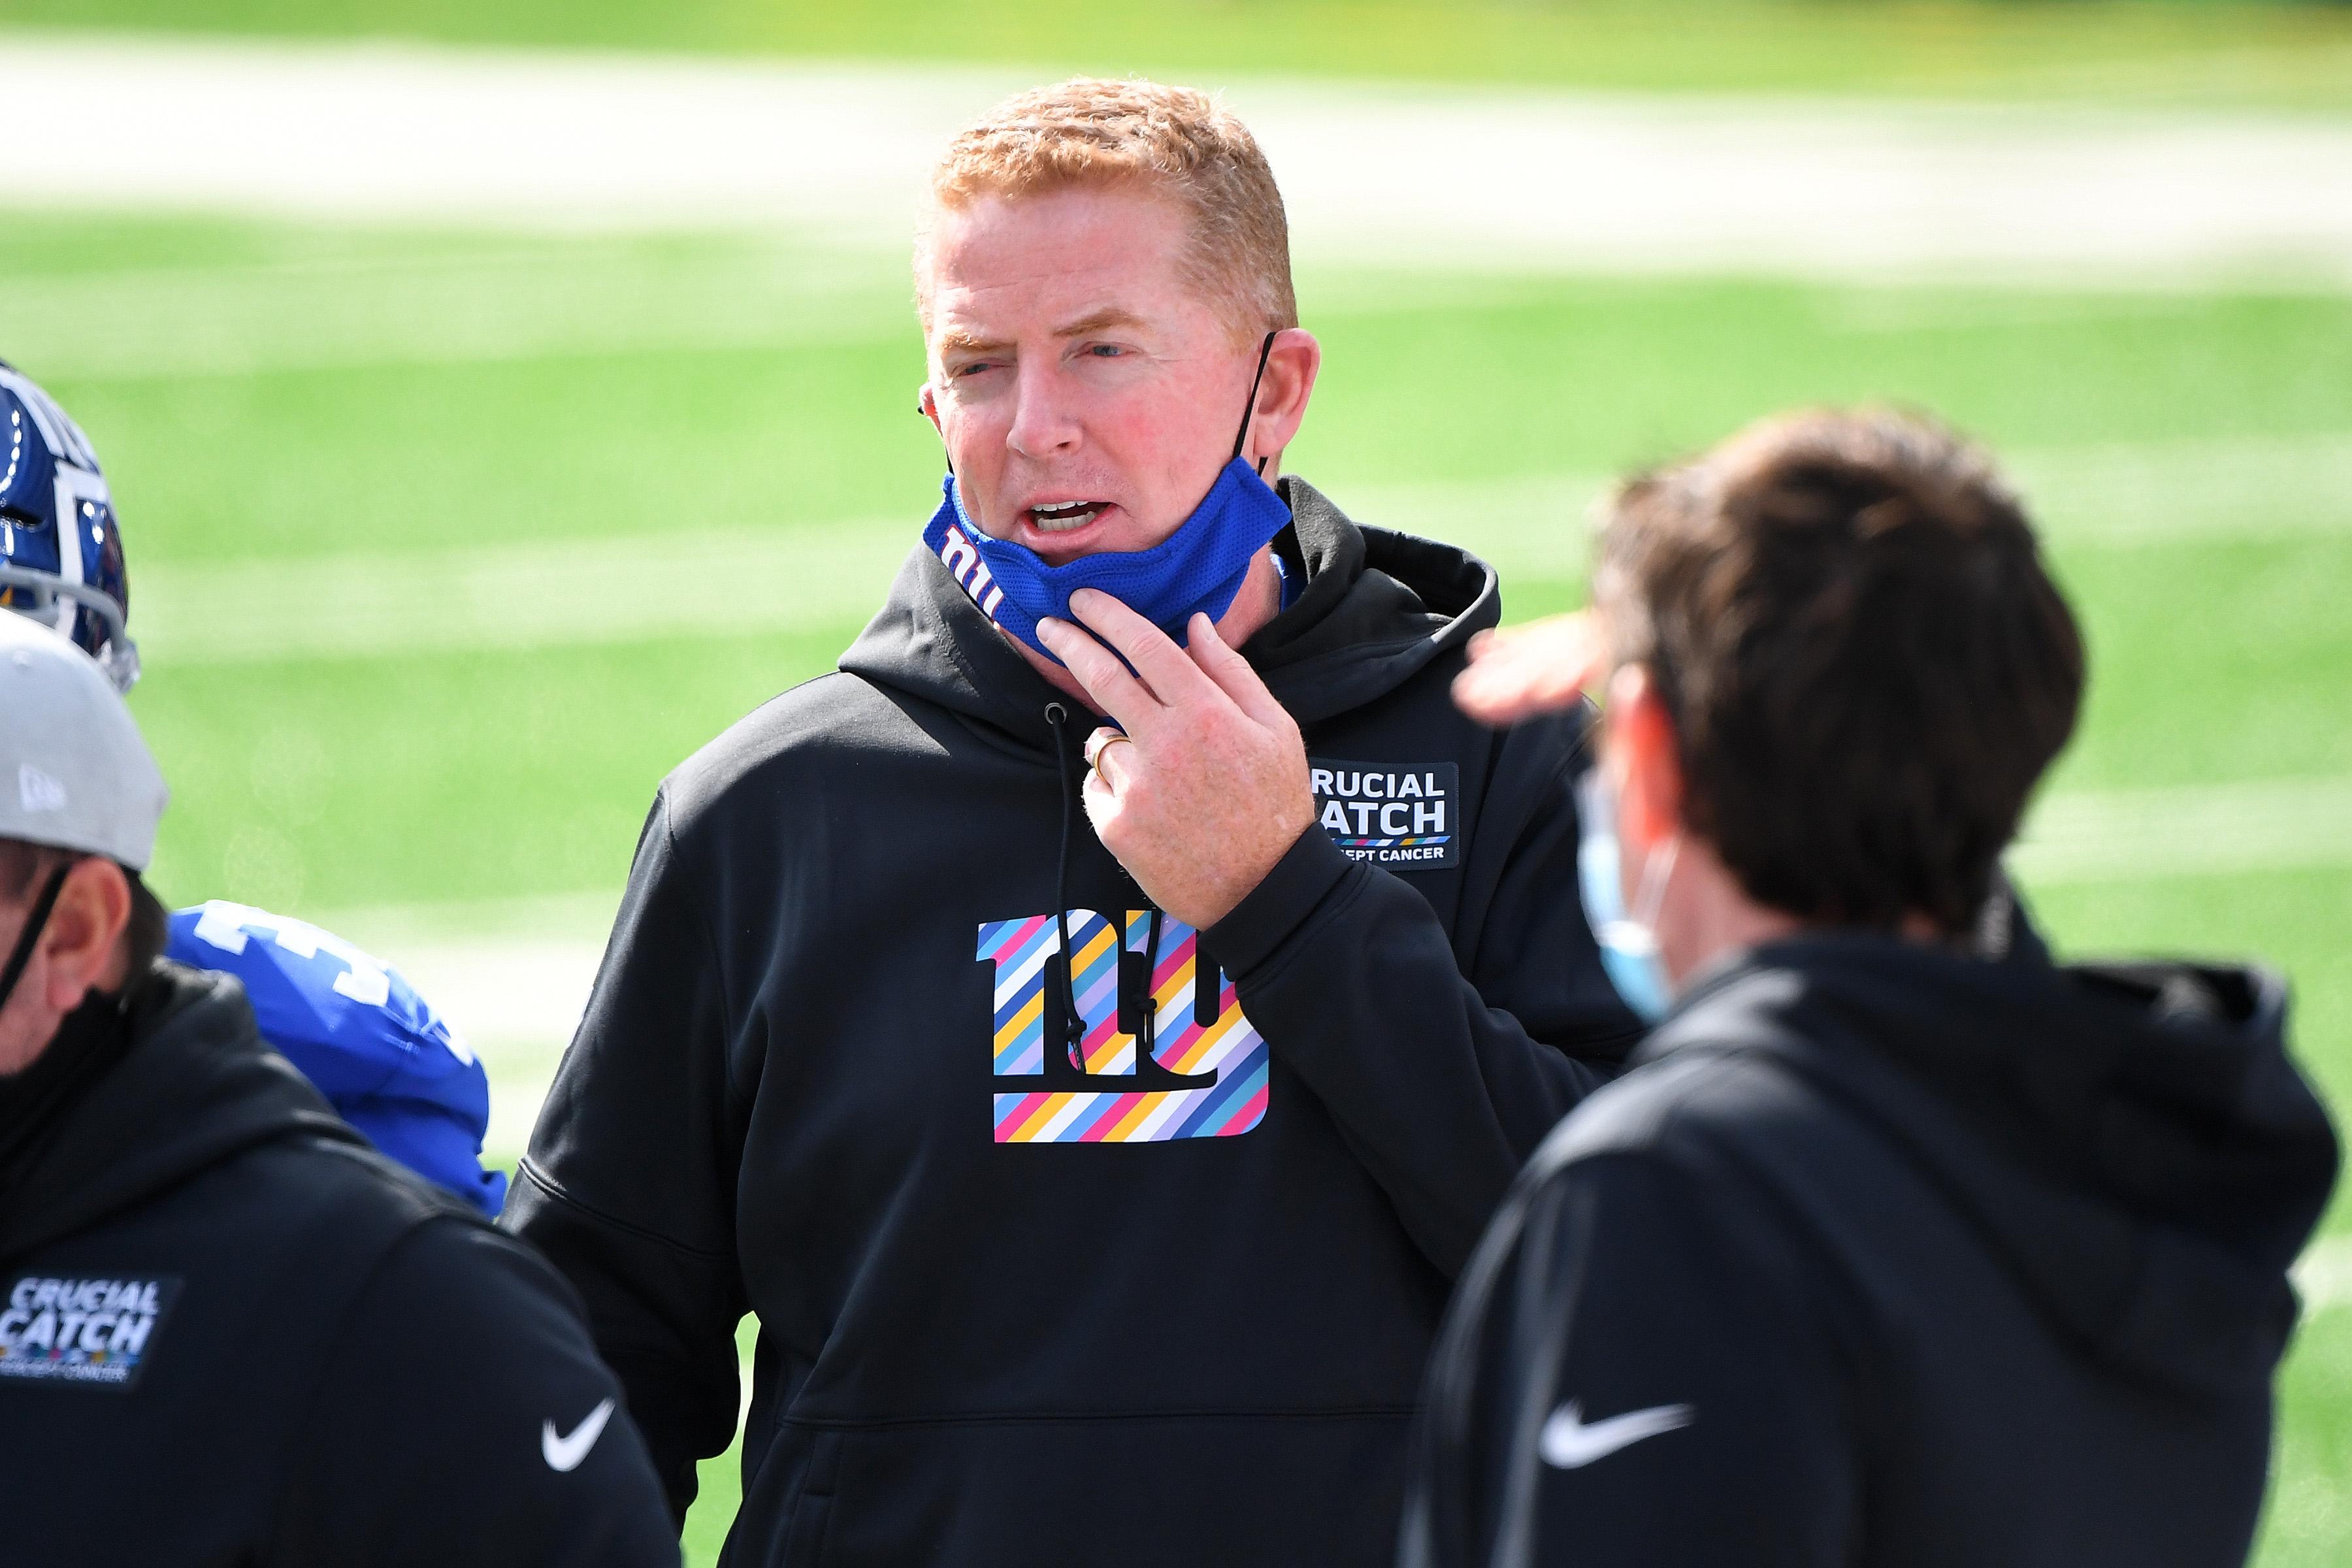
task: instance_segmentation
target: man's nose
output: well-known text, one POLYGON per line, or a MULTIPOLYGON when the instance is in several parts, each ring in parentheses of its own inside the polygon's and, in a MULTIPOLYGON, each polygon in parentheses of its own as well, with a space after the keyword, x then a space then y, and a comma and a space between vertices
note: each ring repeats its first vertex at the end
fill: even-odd
POLYGON ((1082 427, 1066 383, 1054 363, 1039 365, 1032 362, 1022 364, 1016 381, 1014 416, 1007 434, 1007 446, 1023 456, 1036 458, 1066 454, 1076 449, 1081 440, 1082 427))

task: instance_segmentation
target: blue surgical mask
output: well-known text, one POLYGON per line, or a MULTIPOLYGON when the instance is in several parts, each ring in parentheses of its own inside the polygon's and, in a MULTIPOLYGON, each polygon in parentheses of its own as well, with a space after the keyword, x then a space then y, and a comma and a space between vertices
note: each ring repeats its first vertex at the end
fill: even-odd
POLYGON ((1598 764, 1589 770, 1578 786, 1580 827, 1579 878, 1584 908, 1607 974, 1626 1005, 1645 1023, 1655 1024, 1671 1007, 1672 987, 1662 961, 1654 926, 1679 847, 1679 837, 1671 837, 1652 854, 1643 869, 1636 911, 1629 915, 1624 906, 1621 871, 1622 848, 1615 820, 1615 804, 1598 764))
POLYGON ((1292 517, 1285 501, 1262 478, 1263 458, 1255 468, 1240 456, 1275 334, 1267 333, 1233 455, 1202 500, 1166 540, 1145 551, 1088 554, 1055 567, 1024 545, 989 537, 971 521, 963 505, 952 468, 942 483, 942 502, 924 530, 923 541, 945 563, 957 582, 998 627, 1052 659, 1037 635, 1038 623, 1049 617, 1073 621, 1069 596, 1083 587, 1103 591, 1144 616, 1181 645, 1192 616, 1204 613, 1213 621, 1224 616, 1245 582, 1250 565, 1292 517))

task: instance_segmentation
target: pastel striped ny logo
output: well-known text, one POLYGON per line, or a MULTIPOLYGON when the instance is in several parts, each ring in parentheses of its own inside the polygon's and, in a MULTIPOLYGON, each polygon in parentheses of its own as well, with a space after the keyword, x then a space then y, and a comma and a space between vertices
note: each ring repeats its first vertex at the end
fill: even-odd
POLYGON ((1268 1068, 1266 1044, 1241 1011, 1232 983, 1198 953, 1194 930, 1161 913, 1153 952, 1151 911, 1127 911, 1119 928, 1092 910, 1071 910, 1066 917, 1074 956, 1071 981, 1081 1032, 1077 1049, 1062 1043, 1058 925, 1050 914, 982 923, 975 955, 993 968, 994 1141, 998 1142, 1138 1142, 1240 1135, 1256 1127, 1266 1110, 1268 1068))

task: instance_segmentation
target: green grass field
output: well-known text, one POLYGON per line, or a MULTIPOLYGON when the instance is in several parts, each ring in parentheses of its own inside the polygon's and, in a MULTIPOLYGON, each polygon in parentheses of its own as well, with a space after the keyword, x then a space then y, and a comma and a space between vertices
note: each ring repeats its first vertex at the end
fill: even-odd
MULTIPOLYGON (((784 237, 556 238, 218 220, 11 215, 0 223, 0 353, 47 382, 100 445, 122 514, 149 674, 132 702, 175 787, 155 877, 171 898, 232 897, 312 915, 372 910, 371 932, 513 931, 541 909, 594 910, 618 888, 650 794, 669 766, 766 696, 831 667, 936 499, 938 446, 909 408, 922 369, 902 257, 817 249, 784 237)), ((2336 1106, 2352 1104, 2352 298, 2348 296, 1974 289, 1441 275, 1367 268, 1302 275, 1301 304, 1329 353, 1307 428, 1288 461, 1365 518, 1462 539, 1499 561, 1513 618, 1578 602, 1584 509, 1601 475, 1701 445, 1756 415, 1797 402, 1895 399, 1934 408, 2014 457, 2092 638, 2092 699, 2053 795, 2109 848, 2029 850, 2019 860, 2042 920, 2068 952, 2186 950, 2264 956, 2295 982, 2299 1050, 2336 1106)), ((1679 29, 1630 5, 1371 5, 1181 4, 1064 31, 1076 6, 917 4, 870 12, 703 0, 664 8, 274 0, 0 0, 0 24, 97 25, 1035 61, 1043 68, 1322 69, 1636 88, 1987 93, 2352 110, 2352 12, 2245 5, 1856 8, 1709 3, 1679 29)), ((2270 1568, 2352 1562, 2352 1302, 2310 1319, 2285 1373, 2279 1468, 2260 1560, 2270 1568)), ((688 1558, 714 1558, 737 1487, 730 1458, 708 1464, 688 1558)), ((2338 1203, 2328 1233, 2352 1237, 2352 1204, 2338 1203)), ((510 1068, 544 1073, 551 1040, 510 1068)))
POLYGON ((5 0, 0 22, 79 29, 105 26, 166 30, 824 57, 983 61, 1118 75, 1137 71, 1377 76, 1651 90, 1822 91, 2343 109, 2352 105, 2352 14, 2339 6, 2214 0, 2098 0, 2056 5, 1822 0, 1172 0, 1156 5, 1107 6, 1086 0, 680 0, 658 5, 626 0, 5 0))
MULTIPOLYGON (((41 337, 49 353, 26 356, 102 447, 124 511, 152 671, 135 705, 175 784, 158 876, 180 898, 219 895, 308 910, 599 893, 615 887, 660 774, 696 745, 772 692, 829 667, 919 524, 940 467, 934 441, 906 409, 920 358, 887 261, 877 261, 870 331, 826 340, 140 374, 119 347, 80 370, 56 322, 20 323, 13 307, 67 279, 193 298, 271 268, 340 302, 347 332, 374 297, 335 279, 434 268, 446 286, 470 258, 488 310, 499 289, 676 269, 681 280, 735 267, 745 242, 541 242, 518 269, 511 242, 127 221, 12 223, 0 241, 0 338, 41 337), (831 585, 798 625, 572 640, 561 615, 542 645, 438 647, 429 598, 373 653, 268 657, 205 623, 268 616, 237 584, 352 559, 390 574, 402 559, 424 595, 471 551, 522 551, 525 562, 617 543, 625 572, 572 585, 578 619, 669 591, 635 578, 656 574, 682 534, 762 534, 871 564, 831 585)), ((1517 616, 1575 603, 1588 483, 1597 474, 1706 440, 1765 409, 1806 400, 1901 398, 2068 473, 2064 455, 2278 451, 2334 461, 2316 479, 2278 464, 2284 507, 2196 514, 2177 489, 2140 497, 2130 515, 2094 514, 2100 494, 2074 480, 2074 506, 2049 513, 2057 562, 2087 620, 2095 683, 2058 787, 2127 796, 2132 791, 2352 777, 2352 495, 2335 447, 2352 429, 2352 300, 2037 296, 1757 284, 1381 279, 1328 281, 1345 308, 1318 317, 1330 353, 1300 469, 1344 499, 1410 498, 1408 521, 1489 543, 1513 568, 1517 616)), ((2338 1103, 2352 1101, 2352 891, 2339 836, 2333 863, 2147 878, 2094 868, 2036 889, 2046 920, 2071 951, 2190 948, 2263 953, 2298 983, 2300 1042, 2338 1103)), ((2338 1562, 2352 1542, 2352 1311, 2320 1318, 2286 1380, 2287 1420, 2267 1562, 2338 1562)), ((696 1540, 715 1551, 734 1478, 714 1464, 696 1540)))

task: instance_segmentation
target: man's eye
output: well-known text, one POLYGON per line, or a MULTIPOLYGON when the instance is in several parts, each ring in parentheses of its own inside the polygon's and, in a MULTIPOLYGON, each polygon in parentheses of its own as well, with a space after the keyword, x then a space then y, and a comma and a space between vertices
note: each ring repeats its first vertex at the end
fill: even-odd
POLYGON ((967 379, 973 375, 995 367, 992 362, 975 362, 953 367, 950 374, 954 379, 967 379))
POLYGON ((1126 353, 1126 350, 1118 344, 1089 344, 1085 352, 1093 357, 1103 358, 1121 357, 1126 353))

